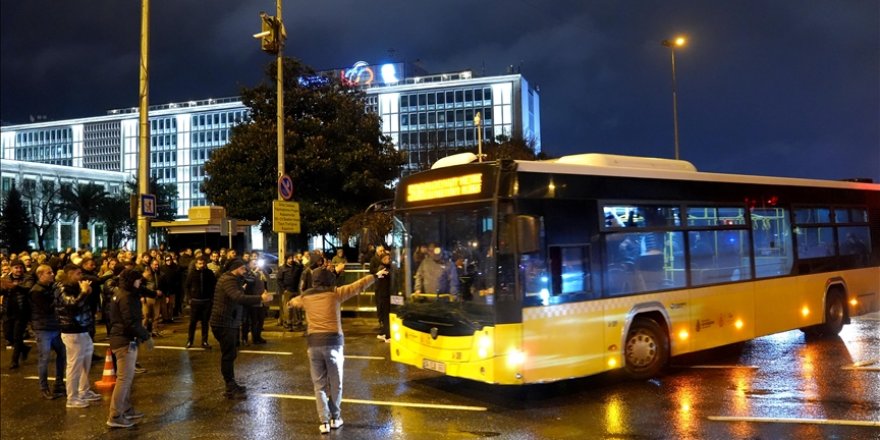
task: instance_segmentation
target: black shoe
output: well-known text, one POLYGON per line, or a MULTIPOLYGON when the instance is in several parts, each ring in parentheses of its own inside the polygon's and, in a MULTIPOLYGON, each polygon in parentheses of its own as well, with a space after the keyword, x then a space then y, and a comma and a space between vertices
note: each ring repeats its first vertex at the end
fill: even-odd
POLYGON ((23 350, 21 354, 21 361, 23 362, 27 360, 28 356, 29 353, 32 347, 30 346, 25 345, 23 350))
POLYGON ((206 342, 202 342, 201 345, 201 347, 207 350, 211 349, 212 348, 211 345, 206 342))
POLYGON ((15 362, 11 364, 9 368, 10 370, 14 370, 20 368, 19 363, 15 362))
POLYGON ((262 345, 267 343, 267 340, 260 338, 261 339, 256 339, 254 342, 255 345, 262 345))
POLYGON ((234 384, 228 385, 224 395, 227 399, 236 400, 247 399, 246 391, 246 387, 233 383, 234 384))
POLYGON ((185 348, 187 349, 191 348, 193 344, 192 341, 188 341, 186 344, 185 348))
POLYGON ((53 400, 59 396, 48 389, 42 389, 41 391, 41 395, 44 399, 49 400, 53 400))

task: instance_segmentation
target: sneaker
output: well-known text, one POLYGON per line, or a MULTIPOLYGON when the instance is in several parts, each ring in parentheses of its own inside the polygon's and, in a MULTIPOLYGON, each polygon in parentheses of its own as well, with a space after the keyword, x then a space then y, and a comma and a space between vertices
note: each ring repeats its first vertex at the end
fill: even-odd
POLYGON ((330 421, 330 428, 332 429, 336 429, 340 428, 343 424, 344 423, 342 418, 340 417, 338 418, 332 418, 330 421))
POLYGON ((140 364, 136 363, 135 368, 134 370, 135 374, 139 374, 146 373, 147 371, 147 369, 142 367, 140 364))
POLYGON ((193 344, 192 341, 188 341, 185 346, 186 349, 192 348, 193 344))
POLYGON ((246 392, 247 392, 246 387, 234 383, 227 386, 224 396, 228 399, 235 400, 244 399, 248 398, 246 392))
POLYGON ((319 426, 319 430, 321 434, 329 434, 331 428, 329 423, 321 423, 319 426))
POLYGON ((146 415, 145 414, 136 410, 132 407, 131 408, 122 414, 127 419, 133 420, 134 419, 142 418, 146 415))
POLYGON ((387 337, 383 334, 380 334, 375 337, 378 339, 380 339, 385 340, 386 338, 387 337))
POLYGON ((81 400, 68 400, 66 404, 66 408, 85 408, 89 407, 89 403, 81 400))
POLYGON ((135 425, 132 421, 121 415, 119 416, 110 418, 106 421, 107 426, 114 428, 129 428, 135 425))
POLYGON ((208 350, 212 348, 211 345, 206 342, 202 342, 201 345, 202 348, 208 350))
POLYGON ((87 401, 98 401, 104 399, 101 395, 96 393, 91 390, 87 390, 80 396, 80 400, 87 401))
POLYGON ((59 396, 48 389, 41 389, 41 395, 44 399, 49 400, 53 400, 59 396))

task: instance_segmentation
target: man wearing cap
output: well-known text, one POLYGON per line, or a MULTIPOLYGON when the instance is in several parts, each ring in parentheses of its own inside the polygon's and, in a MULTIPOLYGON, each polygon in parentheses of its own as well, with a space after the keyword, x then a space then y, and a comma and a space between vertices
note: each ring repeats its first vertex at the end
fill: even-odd
MULTIPOLYGON (((343 348, 344 340, 341 322, 341 303, 362 292, 378 278, 388 275, 387 269, 382 268, 373 275, 368 275, 348 285, 336 287, 336 276, 330 268, 318 267, 312 271, 312 287, 288 302, 290 306, 305 309, 308 325, 307 334, 308 354, 316 401, 318 415, 320 420, 319 430, 323 435, 343 425, 340 406, 342 398, 343 359, 343 348)), ((337 273, 342 273, 345 264, 340 264, 335 267, 337 273)))
POLYGON ((24 343, 25 335, 30 317, 30 309, 29 292, 32 285, 27 283, 25 264, 20 258, 12 262, 10 266, 10 272, 3 287, 2 295, 5 299, 6 309, 6 320, 4 330, 13 346, 12 360, 9 369, 19 369, 19 360, 26 360, 31 347, 24 343))
POLYGON ((243 277, 247 269, 242 259, 234 259, 227 263, 226 272, 219 277, 216 287, 210 321, 213 334, 220 344, 221 354, 221 373, 226 384, 226 390, 223 395, 229 399, 239 399, 246 398, 246 388, 236 383, 234 372, 234 362, 237 356, 236 343, 240 331, 241 321, 244 311, 242 306, 259 304, 261 302, 271 302, 273 297, 269 292, 264 292, 260 295, 246 295, 244 289, 245 281, 243 277))

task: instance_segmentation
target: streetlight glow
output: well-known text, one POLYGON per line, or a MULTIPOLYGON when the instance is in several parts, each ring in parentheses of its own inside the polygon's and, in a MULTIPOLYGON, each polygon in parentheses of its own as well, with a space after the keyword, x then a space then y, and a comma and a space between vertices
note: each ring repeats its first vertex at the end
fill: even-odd
POLYGON ((678 125, 677 92, 675 58, 675 47, 682 47, 688 42, 684 36, 680 36, 672 40, 662 40, 661 45, 670 49, 672 73, 672 84, 673 106, 674 144, 674 159, 679 161, 680 155, 678 125))

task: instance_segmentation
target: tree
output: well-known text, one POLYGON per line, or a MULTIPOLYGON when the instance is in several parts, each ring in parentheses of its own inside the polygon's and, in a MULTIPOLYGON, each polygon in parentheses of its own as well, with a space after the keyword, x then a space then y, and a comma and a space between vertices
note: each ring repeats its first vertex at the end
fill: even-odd
POLYGON ((104 224, 106 229, 108 248, 118 248, 123 240, 136 236, 136 229, 135 220, 130 217, 130 200, 128 192, 123 192, 118 195, 109 197, 105 199, 100 210, 99 217, 104 224))
POLYGON ((41 184, 38 190, 36 185, 32 186, 26 186, 22 191, 22 195, 29 200, 26 204, 30 220, 30 224, 37 233, 37 243, 40 250, 45 250, 45 240, 50 231, 54 231, 64 211, 60 197, 61 191, 61 187, 51 180, 45 180, 40 182, 41 184))
POLYGON ((13 185, 6 195, 2 210, 2 217, 0 217, 0 243, 11 252, 19 252, 28 248, 28 240, 30 236, 30 220, 22 200, 21 195, 13 183, 13 185))
POLYGON ((67 211, 75 213, 78 216, 81 229, 87 229, 94 215, 98 212, 108 195, 103 186, 92 183, 72 185, 62 185, 61 192, 62 205, 67 211))
MULTIPOLYGON (((395 150, 389 138, 382 135, 379 116, 365 111, 366 105, 364 92, 343 86, 335 78, 315 79, 313 71, 292 59, 284 58, 284 65, 285 169, 294 181, 295 197, 300 203, 302 237, 312 234, 335 234, 340 224, 375 201, 390 198, 391 192, 387 185, 398 176, 404 156, 395 150)), ((262 222, 265 227, 271 224, 271 202, 276 198, 277 172, 275 62, 267 67, 268 81, 252 89, 244 88, 241 94, 243 103, 251 109, 250 119, 236 126, 227 145, 214 151, 205 168, 208 176, 202 188, 211 203, 224 206, 230 216, 262 222)))

